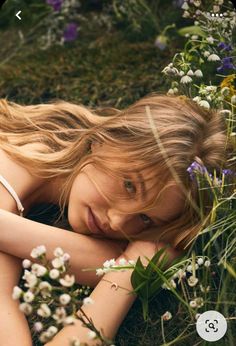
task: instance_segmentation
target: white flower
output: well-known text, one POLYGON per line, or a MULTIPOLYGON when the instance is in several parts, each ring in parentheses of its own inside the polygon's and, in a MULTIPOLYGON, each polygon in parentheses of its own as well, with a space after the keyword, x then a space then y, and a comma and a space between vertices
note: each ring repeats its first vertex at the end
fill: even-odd
POLYGON ((55 312, 56 313, 52 315, 54 316, 52 316, 54 320, 56 320, 58 324, 62 323, 66 317, 67 315, 66 316, 66 311, 64 307, 58 307, 60 308, 56 308, 55 312))
POLYGON ((34 263, 31 268, 31 272, 37 276, 37 277, 41 277, 45 275, 47 271, 47 268, 46 268, 42 265, 35 263, 34 263))
POLYGON ((81 344, 79 339, 75 337, 73 338, 72 338, 70 342, 70 346, 80 346, 81 344))
POLYGON ((219 13, 220 9, 220 7, 215 5, 214 7, 213 5, 213 12, 218 13, 219 13))
POLYGON ((201 101, 201 97, 197 96, 193 98, 193 101, 199 103, 201 101))
POLYGON ((25 286, 30 288, 34 287, 37 283, 38 279, 37 279, 36 275, 27 270, 25 270, 24 273, 23 278, 27 283, 26 282, 25 286))
POLYGON ((57 247, 54 251, 53 253, 55 257, 59 257, 63 256, 64 252, 60 247, 57 247))
POLYGON ((214 42, 214 38, 211 36, 207 37, 206 39, 209 44, 213 44, 214 42))
POLYGON ((201 257, 197 259, 197 261, 198 265, 202 265, 204 262, 203 258, 201 257))
POLYGON ((182 17, 187 18, 191 17, 190 16, 190 13, 188 11, 184 11, 183 15, 182 16, 182 17))
POLYGON ((201 5, 201 1, 199 0, 193 0, 193 4, 197 7, 199 7, 201 5))
POLYGON ((31 305, 28 303, 24 302, 20 304, 19 307, 20 311, 21 311, 26 315, 30 315, 32 313, 33 309, 31 305))
POLYGON ((65 263, 66 262, 70 260, 70 255, 68 253, 64 253, 64 255, 62 257, 65 263))
POLYGON ((88 337, 90 340, 95 339, 97 335, 96 334, 94 331, 90 330, 88 333, 88 337))
POLYGON ((208 109, 210 109, 210 104, 205 100, 201 100, 201 102, 200 100, 198 104, 202 107, 208 109))
POLYGON ((186 273, 183 269, 179 269, 177 275, 177 277, 181 278, 186 277, 186 273))
POLYGON ((220 61, 221 60, 219 56, 215 54, 212 54, 208 56, 207 60, 210 61, 220 61))
POLYGON ((188 76, 193 76, 194 74, 192 70, 190 69, 187 73, 188 76))
POLYGON ((209 51, 204 51, 203 55, 205 56, 203 57, 209 57, 210 53, 209 51))
POLYGON ((49 273, 50 278, 53 279, 57 279, 59 277, 60 273, 58 269, 51 269, 49 273))
POLYGON ((236 105, 236 95, 233 95, 231 98, 231 103, 234 105, 236 105))
POLYGON ((195 297, 195 301, 196 303, 198 308, 202 307, 204 305, 204 301, 202 297, 197 297, 196 299, 195 297))
POLYGON ((71 298, 69 294, 62 294, 61 296, 60 294, 59 300, 62 305, 66 305, 70 302, 71 298))
POLYGON ((202 314, 198 313, 195 315, 195 319, 197 320, 200 316, 202 314))
POLYGON ((195 300, 189 302, 190 307, 195 308, 197 307, 197 304, 195 300))
POLYGON ((192 276, 189 277, 187 281, 188 281, 189 286, 192 287, 196 286, 196 285, 198 282, 198 278, 196 278, 196 277, 192 275, 192 276))
POLYGON ((99 268, 97 269, 96 270, 96 275, 100 276, 104 274, 104 270, 100 268, 99 268))
POLYGON ((33 329, 37 332, 41 332, 43 329, 43 324, 40 322, 35 322, 34 325, 33 329))
POLYGON ((51 261, 53 267, 57 269, 63 267, 64 265, 64 261, 62 257, 58 257, 54 259, 53 258, 52 263, 51 261))
POLYGON ((74 324, 76 320, 74 316, 68 316, 63 320, 63 324, 65 325, 69 325, 74 324))
POLYGON ((51 337, 55 335, 58 331, 58 328, 54 326, 50 326, 47 330, 48 331, 46 331, 49 337, 51 337))
POLYGON ((201 70, 199 69, 197 69, 194 73, 196 77, 200 78, 203 77, 203 74, 201 70))
POLYGON ((19 299, 21 297, 22 293, 23 292, 21 288, 17 286, 16 285, 13 289, 12 298, 15 300, 19 299))
POLYGON ((32 264, 30 260, 26 259, 25 258, 22 262, 22 264, 23 268, 28 269, 31 265, 32 264))
POLYGON ((172 316, 171 312, 167 311, 161 316, 164 321, 170 320, 172 317, 172 316))
POLYGON ((186 269, 188 272, 192 272, 192 265, 188 265, 186 269))
POLYGON ((174 94, 174 90, 171 88, 170 88, 167 93, 169 95, 173 95, 174 94))
POLYGON ((120 266, 126 266, 127 264, 127 260, 125 258, 121 258, 121 260, 120 258, 118 262, 120 266))
POLYGON ((192 35, 191 38, 193 40, 197 40, 198 38, 198 36, 196 35, 192 35))
POLYGON ((182 77, 180 81, 180 83, 187 84, 187 83, 191 83, 192 82, 192 78, 189 76, 186 75, 182 77))
POLYGON ((39 339, 43 344, 50 340, 50 338, 48 334, 46 333, 48 332, 42 332, 40 336, 39 335, 39 339))
POLYGON ((185 1, 181 7, 183 10, 188 10, 189 8, 187 1, 186 3, 185 1))
POLYGON ((70 275, 66 274, 65 277, 60 279, 59 282, 60 282, 62 286, 66 287, 70 287, 73 286, 74 282, 75 284, 75 279, 74 275, 70 275))
POLYGON ((206 260, 204 264, 204 266, 209 267, 211 263, 210 260, 206 260))
POLYGON ((103 263, 103 267, 107 268, 111 268, 109 267, 116 265, 116 263, 115 259, 110 259, 112 260, 107 260, 103 263))
POLYGON ((228 96, 230 93, 230 88, 228 87, 223 87, 221 90, 221 94, 224 96, 228 96))
POLYGON ((184 71, 180 70, 182 71, 179 71, 178 75, 181 77, 185 75, 184 71))
POLYGON ((51 293, 50 293, 52 289, 52 286, 46 281, 42 281, 41 283, 40 281, 39 287, 41 294, 44 298, 52 296, 51 295, 51 293))
POLYGON ((217 90, 217 86, 211 85, 209 85, 205 87, 205 90, 208 92, 216 92, 217 90))
POLYGON ((24 293, 23 298, 25 302, 29 303, 33 301, 35 296, 34 295, 31 291, 28 291, 24 293))
POLYGON ((176 288, 176 284, 174 280, 172 278, 170 281, 170 286, 173 286, 171 287, 176 288))
POLYGON ((46 247, 43 245, 41 245, 35 248, 31 251, 31 257, 33 258, 37 258, 45 254, 46 252, 46 247))
POLYGON ((41 304, 39 309, 37 310, 37 314, 40 316, 45 318, 51 316, 51 311, 47 304, 43 303, 44 304, 41 304))
POLYGON ((92 298, 88 297, 87 297, 83 299, 83 304, 85 305, 89 305, 94 304, 94 302, 92 298))
POLYGON ((219 113, 224 116, 230 116, 232 113, 230 110, 224 109, 219 112, 219 113))

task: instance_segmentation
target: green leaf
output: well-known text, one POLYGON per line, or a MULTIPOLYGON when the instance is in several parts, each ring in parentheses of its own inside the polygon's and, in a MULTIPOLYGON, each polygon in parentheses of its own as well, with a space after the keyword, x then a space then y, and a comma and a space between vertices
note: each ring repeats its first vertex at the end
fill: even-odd
POLYGON ((207 35, 201 28, 201 27, 193 25, 194 26, 190 26, 182 28, 178 30, 177 31, 179 35, 184 36, 186 35, 184 34, 197 35, 203 37, 207 37, 207 35))

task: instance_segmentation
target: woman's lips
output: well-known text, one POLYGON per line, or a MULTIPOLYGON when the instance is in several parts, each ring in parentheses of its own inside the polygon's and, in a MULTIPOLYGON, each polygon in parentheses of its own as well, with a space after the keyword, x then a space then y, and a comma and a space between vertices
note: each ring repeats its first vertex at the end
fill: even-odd
POLYGON ((104 235, 104 233, 99 227, 97 224, 94 216, 91 209, 89 207, 88 210, 88 227, 91 232, 95 234, 104 235))

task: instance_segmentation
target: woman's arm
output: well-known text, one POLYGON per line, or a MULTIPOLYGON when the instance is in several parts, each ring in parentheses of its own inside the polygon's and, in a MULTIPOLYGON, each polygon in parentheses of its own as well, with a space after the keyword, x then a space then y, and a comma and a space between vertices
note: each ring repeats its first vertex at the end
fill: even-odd
POLYGON ((75 275, 78 282, 82 284, 87 284, 94 287, 100 279, 94 272, 83 272, 82 269, 87 268, 100 267, 105 260, 118 257, 122 252, 126 246, 125 242, 98 239, 88 236, 61 229, 56 227, 50 226, 26 219, 0 208, 0 251, 21 258, 29 258, 32 249, 39 245, 45 245, 47 249, 47 255, 49 259, 53 259, 53 251, 58 246, 62 247, 64 251, 69 253, 71 257, 70 266, 71 264, 71 270, 75 275))
MULTIPOLYGON (((102 280, 98 284, 90 296, 95 303, 81 307, 88 317, 91 318, 96 328, 104 334, 108 339, 113 339, 119 327, 134 301, 136 297, 134 294, 129 294, 133 290, 130 279, 132 274, 132 269, 124 272, 112 272, 105 274, 102 280), (111 284, 115 282, 115 286, 111 284)), ((88 335, 89 330, 83 326, 79 319, 74 325, 63 328, 46 346, 69 346, 73 337, 77 337, 81 343, 86 343, 89 345, 98 345, 97 340, 89 340, 88 335)), ((142 263, 146 265, 147 261, 145 257, 151 259, 158 249, 164 246, 163 242, 158 244, 157 243, 146 241, 136 241, 129 244, 129 245, 123 254, 120 258, 124 257, 128 260, 131 259, 136 260, 140 256, 142 263)), ((168 253, 170 257, 170 263, 174 258, 178 257, 180 253, 169 248, 168 253)))

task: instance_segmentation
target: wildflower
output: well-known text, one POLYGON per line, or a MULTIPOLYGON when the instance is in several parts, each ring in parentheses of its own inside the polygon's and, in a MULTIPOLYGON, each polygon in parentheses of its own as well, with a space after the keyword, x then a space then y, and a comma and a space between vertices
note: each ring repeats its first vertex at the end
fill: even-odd
POLYGON ((192 276, 189 277, 187 281, 188 281, 189 286, 192 287, 196 286, 196 285, 198 282, 198 278, 196 278, 196 277, 192 275, 192 276))
POLYGON ((235 173, 230 169, 223 169, 222 172, 224 175, 231 175, 235 173))
POLYGON ((63 256, 64 252, 60 247, 57 247, 54 251, 53 253, 55 257, 59 257, 63 256))
POLYGON ((33 328, 36 332, 41 332, 43 329, 43 324, 40 322, 35 322, 33 328))
POLYGON ((74 316, 68 316, 64 319, 63 324, 65 325, 69 325, 74 324, 76 320, 74 316))
POLYGON ((236 105, 236 95, 233 95, 231 98, 231 103, 234 105, 236 105))
POLYGON ((51 316, 51 311, 47 304, 43 303, 44 304, 41 304, 39 309, 37 310, 37 314, 42 317, 46 318, 51 316))
POLYGON ((184 11, 183 15, 181 16, 184 18, 189 18, 190 17, 190 13, 188 11, 184 11))
POLYGON ((22 264, 23 268, 28 269, 31 265, 32 264, 30 260, 26 259, 25 258, 22 262, 22 264))
POLYGON ((195 297, 195 301, 196 303, 198 308, 202 307, 204 305, 204 301, 202 297, 197 297, 196 299, 195 297))
POLYGON ((166 36, 161 34, 162 35, 158 35, 155 41, 155 46, 161 50, 163 50, 167 47, 168 39, 166 36))
POLYGON ((64 307, 58 307, 57 309, 56 307, 55 314, 52 315, 52 317, 58 324, 63 323, 67 315, 66 316, 66 311, 64 307))
POLYGON ((42 281, 41 283, 40 281, 39 287, 41 295, 45 298, 48 297, 52 296, 51 295, 52 286, 46 281, 42 281))
POLYGON ((91 340, 96 338, 97 336, 95 332, 91 330, 88 332, 88 338, 91 340))
POLYGON ((219 61, 220 59, 220 57, 219 56, 215 54, 210 54, 212 55, 209 55, 207 60, 210 61, 219 61))
POLYGON ((35 263, 34 263, 31 268, 31 272, 37 276, 37 277, 41 277, 45 275, 47 271, 47 270, 48 269, 43 266, 39 264, 35 263))
POLYGON ((35 248, 31 251, 31 257, 34 258, 38 258, 45 254, 46 252, 46 247, 43 245, 41 245, 35 248))
POLYGON ((221 73, 221 72, 225 71, 223 70, 231 69, 235 70, 236 68, 233 64, 232 61, 233 60, 232 57, 226 57, 222 59, 221 62, 221 66, 220 66, 217 68, 217 72, 221 73))
POLYGON ((170 88, 167 93, 169 95, 174 95, 174 90, 171 88, 170 88))
MULTIPOLYGON (((192 265, 188 265, 186 269, 188 272, 192 272, 192 265)), ((190 170, 187 169, 188 172, 191 173, 190 170)))
POLYGON ((209 292, 210 288, 210 286, 205 287, 204 288, 202 284, 200 284, 200 288, 201 292, 205 293, 209 292))
POLYGON ((172 317, 172 316, 171 312, 167 311, 160 317, 165 321, 167 321, 171 319, 172 317))
POLYGON ((202 314, 198 313, 195 315, 195 319, 197 320, 200 316, 202 314))
POLYGON ((214 38, 211 36, 207 37, 206 39, 209 44, 213 44, 214 42, 214 38))
POLYGON ((63 0, 47 0, 47 2, 46 0, 47 4, 52 6, 55 12, 56 10, 57 12, 61 10, 61 5, 62 7, 63 0))
POLYGON ((221 94, 224 96, 228 96, 230 93, 230 88, 228 87, 223 87, 221 90, 221 94))
POLYGON ((200 78, 203 77, 203 74, 201 70, 199 69, 197 69, 194 73, 196 77, 200 78))
POLYGON ((173 63, 171 63, 165 67, 162 71, 162 73, 167 74, 165 75, 170 75, 170 76, 174 75, 174 76, 178 74, 178 72, 177 68, 173 67, 173 63))
POLYGON ((38 280, 35 274, 34 274, 27 270, 24 271, 23 279, 26 281, 25 286, 31 288, 35 286, 37 284, 38 280))
POLYGON ((209 57, 210 53, 209 51, 204 51, 203 55, 205 56, 203 57, 209 57))
POLYGON ((59 277, 60 273, 58 269, 51 269, 49 273, 50 278, 53 279, 57 279, 59 277))
POLYGON ((63 254, 62 258, 64 262, 68 262, 70 259, 70 255, 68 253, 64 253, 64 256, 63 254))
POLYGON ((213 6, 213 11, 214 13, 218 13, 220 11, 220 7, 216 5, 213 6))
POLYGON ((13 289, 12 297, 15 301, 16 300, 20 298, 23 292, 21 288, 17 286, 16 285, 13 289))
POLYGON ((70 275, 66 274, 65 277, 60 279, 59 282, 60 282, 62 286, 66 287, 70 287, 74 285, 75 281, 75 279, 74 275, 70 275))
POLYGON ((190 307, 195 308, 197 307, 197 304, 195 300, 193 300, 189 302, 190 307))
POLYGON ((189 8, 189 6, 187 2, 184 2, 182 6, 180 7, 184 10, 188 10, 189 8))
POLYGON ((197 7, 199 7, 201 5, 201 1, 199 0, 193 0, 193 4, 197 7))
POLYGON ((96 270, 96 275, 100 276, 104 274, 105 273, 103 269, 99 268, 97 269, 96 270))
POLYGON ((197 96, 193 98, 193 101, 199 103, 201 101, 201 97, 199 96, 197 96))
MULTIPOLYGON (((208 173, 206 167, 199 164, 199 163, 195 161, 194 160, 188 168, 187 167, 187 171, 189 174, 191 179, 193 179, 195 176, 195 172, 197 172, 201 174, 205 174, 208 173)), ((192 271, 192 267, 190 264, 187 268, 187 272, 188 271, 192 271), (190 270, 189 269, 190 267, 190 270)))
POLYGON ((70 342, 70 346, 80 346, 81 344, 79 339, 75 337, 73 338, 72 338, 70 342))
POLYGON ((53 258, 52 263, 51 261, 53 267, 57 269, 63 267, 64 265, 64 261, 62 257, 58 257, 54 259, 53 258))
POLYGON ((200 100, 198 104, 202 107, 208 109, 210 109, 210 104, 205 100, 201 100, 201 102, 200 100))
POLYGON ((187 84, 187 83, 191 83, 192 82, 192 78, 190 76, 186 75, 182 77, 180 81, 180 83, 187 84))
POLYGON ((32 306, 28 303, 26 302, 24 302, 20 304, 19 307, 20 311, 22 311, 25 315, 29 315, 31 314, 33 310, 32 306))
POLYGON ((216 46, 221 50, 226 51, 231 51, 232 50, 232 46, 229 44, 230 45, 225 44, 227 43, 221 42, 216 46))
POLYGON ((186 273, 183 269, 179 269, 177 275, 180 279, 184 277, 186 277, 186 273))
POLYGON ((94 302, 92 298, 88 297, 87 297, 83 299, 83 304, 85 305, 89 305, 94 304, 94 302))
POLYGON ((108 268, 109 268, 116 265, 116 263, 115 259, 110 259, 112 260, 108 260, 103 263, 103 267, 108 268))
POLYGON ((24 293, 23 298, 25 302, 29 303, 33 301, 35 297, 33 293, 30 291, 28 291, 24 293))
POLYGON ((54 326, 50 326, 47 330, 48 331, 46 331, 49 337, 51 337, 55 335, 58 331, 58 328, 54 326))
POLYGON ((73 41, 77 38, 78 34, 78 25, 75 23, 70 23, 65 27, 63 35, 64 41, 68 42, 73 41))
POLYGON ((204 266, 209 267, 211 263, 210 260, 206 260, 204 264, 204 266))
POLYGON ((62 294, 61 296, 60 294, 59 300, 62 305, 66 305, 70 302, 71 298, 69 294, 62 294))
POLYGON ((118 262, 119 264, 119 265, 123 266, 127 265, 127 260, 125 258, 121 258, 121 260, 120 258, 118 262))
POLYGON ((232 114, 230 110, 224 109, 219 112, 221 115, 227 116, 230 116, 232 114))
POLYGON ((40 336, 39 335, 39 339, 43 344, 50 340, 50 338, 47 333, 48 332, 42 332, 40 336))
POLYGON ((190 69, 187 73, 188 76, 193 76, 194 74, 192 70, 190 69))
POLYGON ((204 262, 203 258, 201 257, 197 259, 197 261, 198 265, 202 265, 204 262))
POLYGON ((192 35, 191 39, 193 40, 197 40, 198 38, 198 36, 196 35, 192 35))

